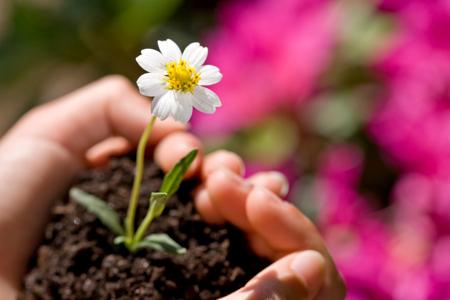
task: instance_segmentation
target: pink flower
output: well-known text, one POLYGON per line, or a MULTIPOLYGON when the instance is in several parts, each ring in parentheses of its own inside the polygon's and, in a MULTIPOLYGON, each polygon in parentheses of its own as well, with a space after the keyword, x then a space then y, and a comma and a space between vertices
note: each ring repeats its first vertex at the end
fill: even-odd
POLYGON ((450 99, 446 94, 446 87, 435 89, 427 85, 425 81, 413 82, 405 82, 398 82, 393 85, 387 99, 373 119, 370 129, 378 142, 391 156, 396 164, 408 170, 414 170, 430 175, 444 173, 450 170, 450 134, 450 102, 446 104, 450 99))
POLYGON ((331 147, 323 153, 319 169, 319 177, 315 195, 320 205, 318 223, 332 254, 336 261, 340 270, 348 283, 350 299, 373 299, 364 297, 370 295, 377 295, 377 299, 381 299, 383 295, 387 295, 381 288, 377 278, 382 270, 379 266, 385 263, 386 250, 385 249, 388 232, 384 225, 376 219, 367 206, 364 198, 359 195, 356 189, 363 165, 363 157, 361 152, 355 145, 340 145, 331 147))
POLYGON ((450 175, 434 176, 428 176, 418 173, 410 173, 405 175, 397 182, 394 193, 394 197, 397 213, 397 217, 413 219, 419 219, 423 217, 432 218, 436 228, 436 233, 440 236, 445 236, 450 235, 450 175))
POLYGON ((280 110, 290 111, 313 93, 316 81, 328 64, 333 46, 338 14, 335 6, 326 1, 259 0, 261 1, 234 2, 221 8, 219 26, 209 35, 208 42, 210 46, 210 62, 219 66, 224 76, 222 83, 213 89, 223 100, 224 106, 213 116, 208 117, 197 115, 193 123, 195 130, 201 133, 214 133, 239 129, 261 119, 267 115, 280 110))
POLYGON ((367 213, 368 209, 365 205, 365 200, 360 197, 356 191, 356 188, 362 168, 363 162, 363 157, 361 152, 356 146, 350 145, 341 145, 331 147, 323 153, 319 169, 318 181, 316 185, 315 192, 319 208, 319 214, 318 221, 320 226, 327 226, 330 224, 353 224, 359 220, 362 213, 367 213))
POLYGON ((434 245, 434 248, 432 254, 431 267, 435 275, 440 279, 450 278, 450 236, 446 237, 441 239, 434 245))
POLYGON ((435 0, 431 1, 427 0, 381 0, 380 7, 382 9, 395 12, 399 20, 401 28, 414 31, 414 34, 417 39, 425 39, 429 45, 438 48, 450 49, 450 37, 447 30, 450 28, 450 2, 447 0, 435 0))
POLYGON ((330 147, 323 155, 319 169, 319 182, 315 194, 320 204, 319 224, 328 246, 337 264, 347 283, 349 299, 441 299, 435 295, 444 295, 446 290, 438 287, 439 282, 446 281, 442 275, 450 270, 447 265, 435 265, 439 267, 430 268, 430 261, 435 257, 442 258, 447 248, 449 232, 442 231, 443 226, 437 224, 436 214, 432 213, 429 202, 430 198, 436 199, 435 203, 441 203, 438 199, 450 196, 450 189, 442 189, 437 182, 430 182, 425 175, 408 177, 398 185, 395 197, 403 199, 384 211, 376 212, 367 205, 367 200, 357 190, 364 161, 361 151, 354 145, 340 145, 330 147), (442 249, 435 253, 433 249, 435 241, 442 241, 442 249), (388 223, 388 215, 393 216, 388 223))
MULTIPOLYGON (((395 164, 409 171, 418 171, 429 175, 446 173, 450 172, 450 162, 448 158, 450 154, 450 46, 448 49, 439 47, 424 36, 416 35, 416 29, 401 33, 396 44, 389 53, 381 58, 377 68, 386 78, 386 92, 379 108, 375 114, 369 128, 377 141, 390 155, 395 164)), ((450 31, 450 22, 446 28, 450 31)), ((438 23, 433 27, 440 27, 438 23)))

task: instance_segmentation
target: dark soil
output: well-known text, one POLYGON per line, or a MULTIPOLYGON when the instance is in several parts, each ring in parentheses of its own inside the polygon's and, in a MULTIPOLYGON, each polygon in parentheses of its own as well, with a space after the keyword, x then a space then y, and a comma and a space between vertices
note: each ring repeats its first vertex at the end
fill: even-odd
MULTIPOLYGON (((80 206, 67 199, 56 204, 52 212, 51 220, 46 229, 44 238, 30 264, 29 272, 24 279, 24 289, 21 299, 178 299, 214 299, 226 295, 242 286, 268 263, 264 260, 255 256, 248 247, 244 236, 235 228, 230 225, 220 226, 212 226, 203 222, 195 210, 190 194, 196 182, 188 182, 183 184, 178 194, 170 200, 163 215, 153 222, 149 232, 166 233, 187 249, 187 253, 182 255, 174 255, 146 249, 132 255, 121 246, 114 246, 113 242, 114 236, 95 217, 80 206)), ((126 212, 133 177, 134 163, 130 158, 119 158, 111 161, 106 168, 87 171, 80 175, 75 186, 80 188, 105 200, 124 217, 126 212)), ((148 162, 137 216, 142 220, 148 205, 148 195, 159 188, 163 174, 154 164, 148 162)))

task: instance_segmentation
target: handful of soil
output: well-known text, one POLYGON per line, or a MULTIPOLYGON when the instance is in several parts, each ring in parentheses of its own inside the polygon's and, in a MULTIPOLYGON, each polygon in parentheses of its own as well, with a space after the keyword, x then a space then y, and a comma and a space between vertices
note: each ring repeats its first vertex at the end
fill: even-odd
MULTIPOLYGON (((196 211, 191 195, 196 182, 184 182, 176 195, 170 199, 162 216, 154 220, 149 229, 149 233, 166 233, 178 243, 187 249, 187 254, 175 255, 148 249, 131 254, 122 246, 116 246, 113 242, 115 236, 93 215, 67 197, 55 205, 42 242, 30 263, 29 272, 24 278, 21 299, 71 299, 75 300, 92 299, 178 299, 182 300, 197 299, 216 299, 226 295, 241 287, 270 262, 258 257, 249 248, 243 234, 231 225, 215 226, 203 222, 196 211)), ((89 170, 81 174, 77 180, 75 186, 106 201, 124 218, 127 210, 134 170, 134 161, 127 157, 112 159, 106 168, 89 170)), ((137 220, 142 220, 147 210, 149 193, 158 190, 164 174, 154 163, 147 161, 137 215, 137 220)))

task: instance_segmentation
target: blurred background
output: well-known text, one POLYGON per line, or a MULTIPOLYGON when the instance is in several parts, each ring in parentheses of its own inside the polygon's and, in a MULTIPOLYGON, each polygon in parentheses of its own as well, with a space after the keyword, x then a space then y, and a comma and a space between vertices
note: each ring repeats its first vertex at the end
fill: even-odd
POLYGON ((222 99, 223 105, 213 116, 194 114, 192 129, 203 138, 209 149, 225 148, 237 152, 246 159, 249 174, 261 170, 277 169, 287 175, 292 185, 288 200, 293 202, 318 225, 348 285, 348 299, 450 299, 450 2, 446 0, 357 0, 351 1, 295 0, 0 0, 0 134, 4 132, 21 115, 34 106, 60 96, 104 75, 113 73, 125 75, 134 82, 142 72, 134 60, 142 48, 155 48, 157 39, 171 38, 183 47, 197 39, 210 48, 208 62, 221 67, 224 78, 214 89, 222 99))

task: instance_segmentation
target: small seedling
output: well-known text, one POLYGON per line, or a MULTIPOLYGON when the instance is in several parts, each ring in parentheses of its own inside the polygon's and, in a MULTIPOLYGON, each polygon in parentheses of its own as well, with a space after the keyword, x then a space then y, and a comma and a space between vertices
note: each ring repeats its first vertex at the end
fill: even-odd
POLYGON ((165 41, 158 41, 159 51, 152 49, 144 49, 136 60, 141 67, 148 72, 140 77, 136 82, 142 95, 152 97, 152 116, 140 139, 137 150, 135 175, 126 218, 122 224, 119 216, 105 201, 74 187, 70 192, 70 197, 89 211, 97 216, 101 222, 117 236, 114 241, 117 244, 124 244, 129 251, 134 252, 143 248, 150 248, 177 254, 182 254, 187 251, 165 233, 145 235, 152 221, 162 214, 168 200, 178 189, 187 171, 197 155, 199 150, 194 149, 179 161, 165 176, 159 191, 151 193, 149 197, 149 209, 136 231, 134 227, 137 207, 144 171, 145 150, 152 132, 156 119, 164 120, 170 116, 176 120, 186 124, 192 116, 193 107, 202 112, 211 114, 222 104, 219 98, 213 91, 204 87, 221 81, 222 75, 217 67, 210 65, 203 65, 208 53, 208 49, 195 42, 188 45, 183 52, 173 41, 169 39, 165 41))

